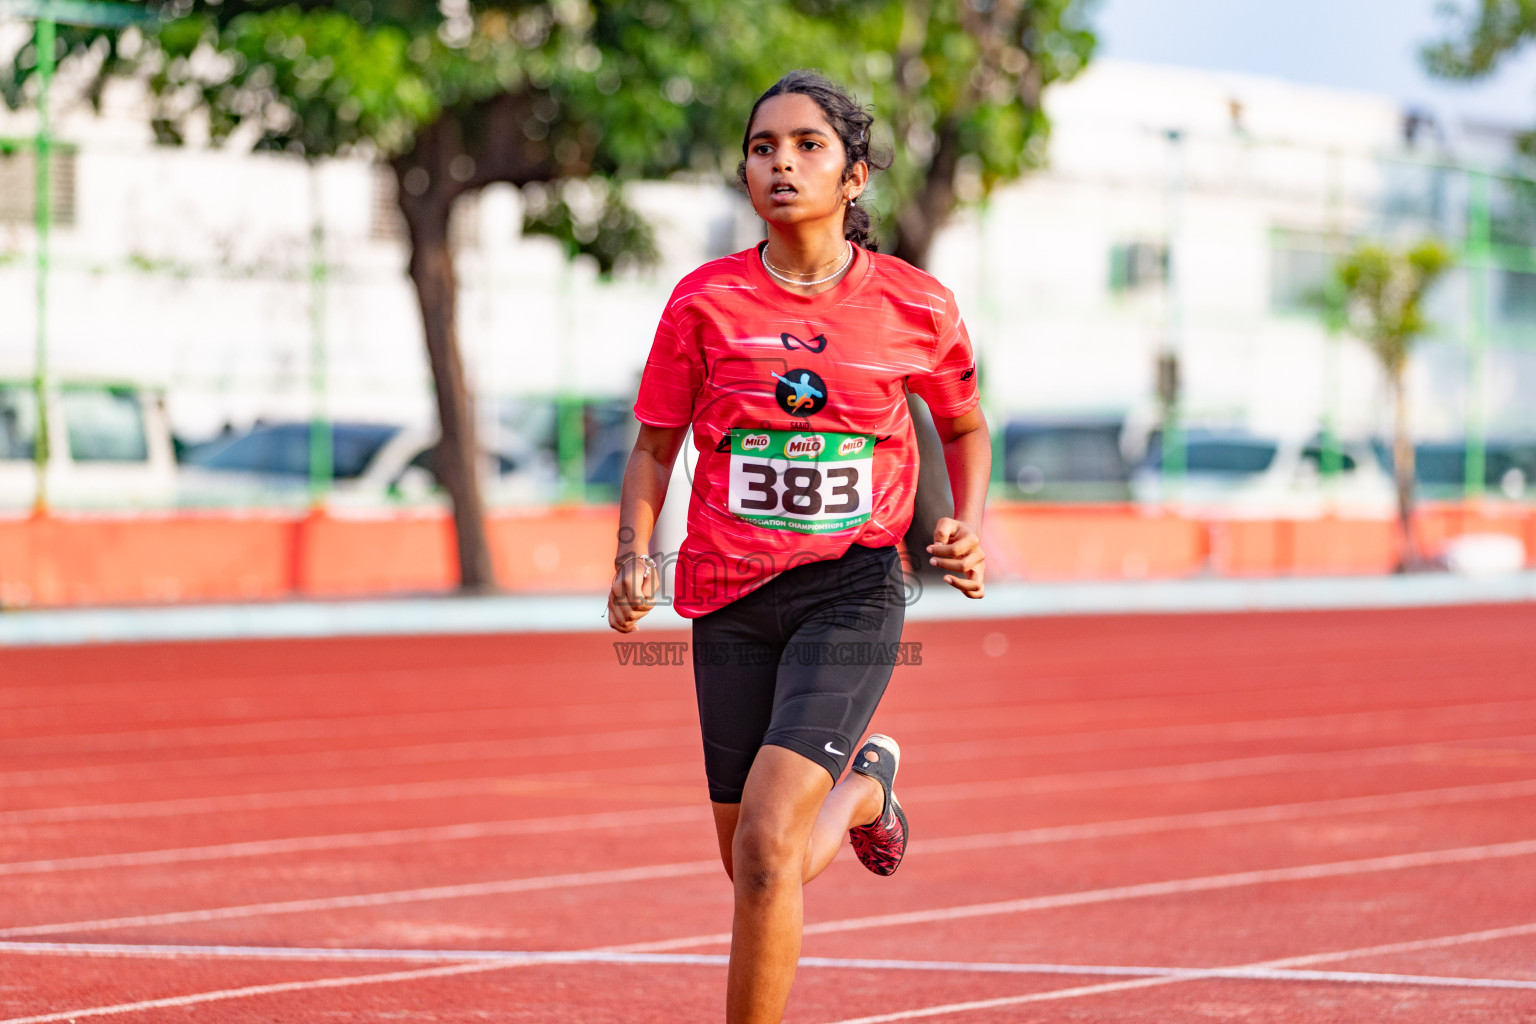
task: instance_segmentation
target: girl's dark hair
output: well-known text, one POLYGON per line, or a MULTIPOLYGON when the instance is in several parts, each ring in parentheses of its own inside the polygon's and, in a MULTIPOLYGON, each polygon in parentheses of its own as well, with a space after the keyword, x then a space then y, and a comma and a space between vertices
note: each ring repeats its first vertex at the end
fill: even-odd
MULTIPOLYGON (((785 75, 758 98, 747 120, 742 147, 743 159, 738 166, 737 176, 740 184, 746 188, 746 162, 752 123, 760 106, 770 98, 785 94, 805 95, 815 101, 844 146, 845 156, 844 180, 859 162, 864 161, 872 170, 882 170, 890 165, 890 158, 871 148, 872 116, 843 88, 819 73, 811 70, 796 70, 785 75)), ((871 251, 877 251, 877 241, 874 236, 869 211, 855 201, 845 207, 844 237, 871 251)))

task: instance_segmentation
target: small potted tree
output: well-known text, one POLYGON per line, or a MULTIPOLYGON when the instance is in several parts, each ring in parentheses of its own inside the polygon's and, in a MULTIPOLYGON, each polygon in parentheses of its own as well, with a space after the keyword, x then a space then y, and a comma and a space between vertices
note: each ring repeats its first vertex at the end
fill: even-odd
POLYGON ((1336 266, 1333 301, 1329 303, 1335 323, 1361 339, 1375 355, 1383 368, 1394 409, 1393 458, 1400 532, 1399 572, 1411 571, 1421 565, 1413 530, 1413 507, 1415 495, 1415 463, 1405 383, 1406 366, 1415 346, 1431 329, 1423 310, 1424 297, 1452 262, 1450 253, 1438 240, 1426 239, 1403 251, 1370 243, 1362 244, 1341 258, 1336 266))

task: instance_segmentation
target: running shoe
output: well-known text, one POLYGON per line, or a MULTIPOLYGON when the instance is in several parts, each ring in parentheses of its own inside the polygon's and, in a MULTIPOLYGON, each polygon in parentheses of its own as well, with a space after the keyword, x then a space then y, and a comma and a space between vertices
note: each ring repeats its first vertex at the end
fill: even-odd
POLYGON ((900 757, 900 749, 895 740, 882 734, 872 734, 861 746, 852 770, 880 782, 884 792, 884 802, 881 816, 874 823, 850 829, 850 841, 861 863, 872 872, 884 876, 893 874, 902 860, 908 835, 907 821, 892 788, 900 757))

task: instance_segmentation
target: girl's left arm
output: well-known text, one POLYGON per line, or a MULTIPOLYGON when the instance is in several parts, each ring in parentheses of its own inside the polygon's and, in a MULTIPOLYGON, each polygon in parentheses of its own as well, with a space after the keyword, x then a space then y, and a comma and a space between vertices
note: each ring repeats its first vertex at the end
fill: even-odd
POLYGON ((935 528, 934 543, 927 547, 931 564, 946 571, 945 581, 973 600, 984 597, 984 552, 981 546, 980 533, 991 471, 991 439, 985 419, 979 407, 956 417, 933 416, 941 440, 955 507, 955 516, 940 518, 935 528))

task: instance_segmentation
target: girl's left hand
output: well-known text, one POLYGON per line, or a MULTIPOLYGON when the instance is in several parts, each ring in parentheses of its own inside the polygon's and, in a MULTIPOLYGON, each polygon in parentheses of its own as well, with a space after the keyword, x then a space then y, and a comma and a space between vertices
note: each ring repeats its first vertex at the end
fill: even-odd
POLYGON ((984 565, 985 555, 978 535, 965 523, 949 517, 941 517, 936 525, 933 544, 927 546, 931 564, 956 575, 945 575, 943 580, 972 600, 984 597, 984 565))

